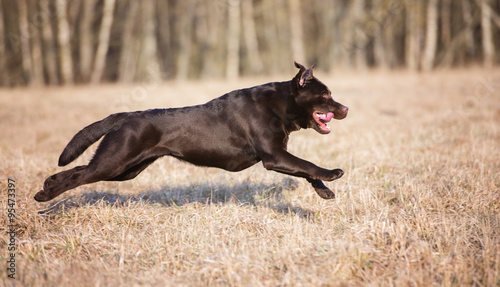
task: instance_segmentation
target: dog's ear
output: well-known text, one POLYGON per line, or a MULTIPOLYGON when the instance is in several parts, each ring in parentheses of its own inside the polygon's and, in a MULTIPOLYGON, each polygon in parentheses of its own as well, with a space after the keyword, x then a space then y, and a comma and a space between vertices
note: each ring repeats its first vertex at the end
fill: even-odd
POLYGON ((299 70, 300 68, 300 72, 302 72, 306 70, 306 68, 302 65, 298 63, 295 61, 294 60, 294 64, 299 70))
POLYGON ((300 69, 298 73, 295 78, 296 78, 298 86, 300 87, 304 87, 313 77, 313 69, 315 66, 315 64, 314 64, 308 69, 307 69, 302 65, 296 62, 294 62, 295 66, 300 69))

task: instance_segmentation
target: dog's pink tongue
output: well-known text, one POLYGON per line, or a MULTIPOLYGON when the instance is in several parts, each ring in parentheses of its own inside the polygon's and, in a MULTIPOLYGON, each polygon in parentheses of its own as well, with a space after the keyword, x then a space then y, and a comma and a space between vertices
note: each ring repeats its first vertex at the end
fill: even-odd
POLYGON ((334 114, 332 112, 328 112, 326 116, 325 121, 328 122, 334 117, 334 114))

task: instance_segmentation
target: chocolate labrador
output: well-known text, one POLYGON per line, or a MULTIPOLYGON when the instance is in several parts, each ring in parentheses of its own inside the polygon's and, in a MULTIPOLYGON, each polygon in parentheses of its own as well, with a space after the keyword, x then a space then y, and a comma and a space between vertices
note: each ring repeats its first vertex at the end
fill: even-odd
POLYGON ((331 119, 342 119, 346 117, 349 108, 333 100, 330 90, 313 75, 313 66, 308 69, 295 62, 299 71, 291 81, 270 83, 250 88, 233 91, 201 105, 180 108, 151 110, 113 114, 84 128, 73 137, 60 156, 58 164, 63 167, 73 161, 95 142, 104 136, 92 160, 86 165, 78 166, 51 176, 46 179, 42 190, 35 195, 35 200, 40 202, 49 201, 66 191, 81 185, 102 181, 122 181, 134 178, 158 158, 167 155, 201 166, 216 167, 231 171, 241 171, 261 161, 266 169, 303 178, 310 182, 319 196, 325 199, 331 199, 335 197, 334 193, 324 185, 322 181, 333 181, 344 175, 341 169, 326 169, 299 158, 286 151, 289 134, 300 129, 312 128, 322 135, 330 133, 329 123, 331 119))

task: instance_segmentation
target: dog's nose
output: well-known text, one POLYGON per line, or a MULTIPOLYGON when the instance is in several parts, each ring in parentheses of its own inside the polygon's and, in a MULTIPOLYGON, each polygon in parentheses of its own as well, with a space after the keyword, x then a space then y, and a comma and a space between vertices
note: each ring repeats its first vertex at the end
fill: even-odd
POLYGON ((349 109, 347 106, 343 106, 342 108, 342 112, 346 114, 347 114, 347 113, 349 109))

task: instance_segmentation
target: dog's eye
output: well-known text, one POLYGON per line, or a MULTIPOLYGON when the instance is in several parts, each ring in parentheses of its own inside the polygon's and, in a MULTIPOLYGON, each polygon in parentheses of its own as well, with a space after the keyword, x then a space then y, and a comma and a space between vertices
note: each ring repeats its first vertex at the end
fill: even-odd
POLYGON ((327 93, 323 93, 323 95, 322 95, 324 99, 329 99, 330 97, 327 93))

